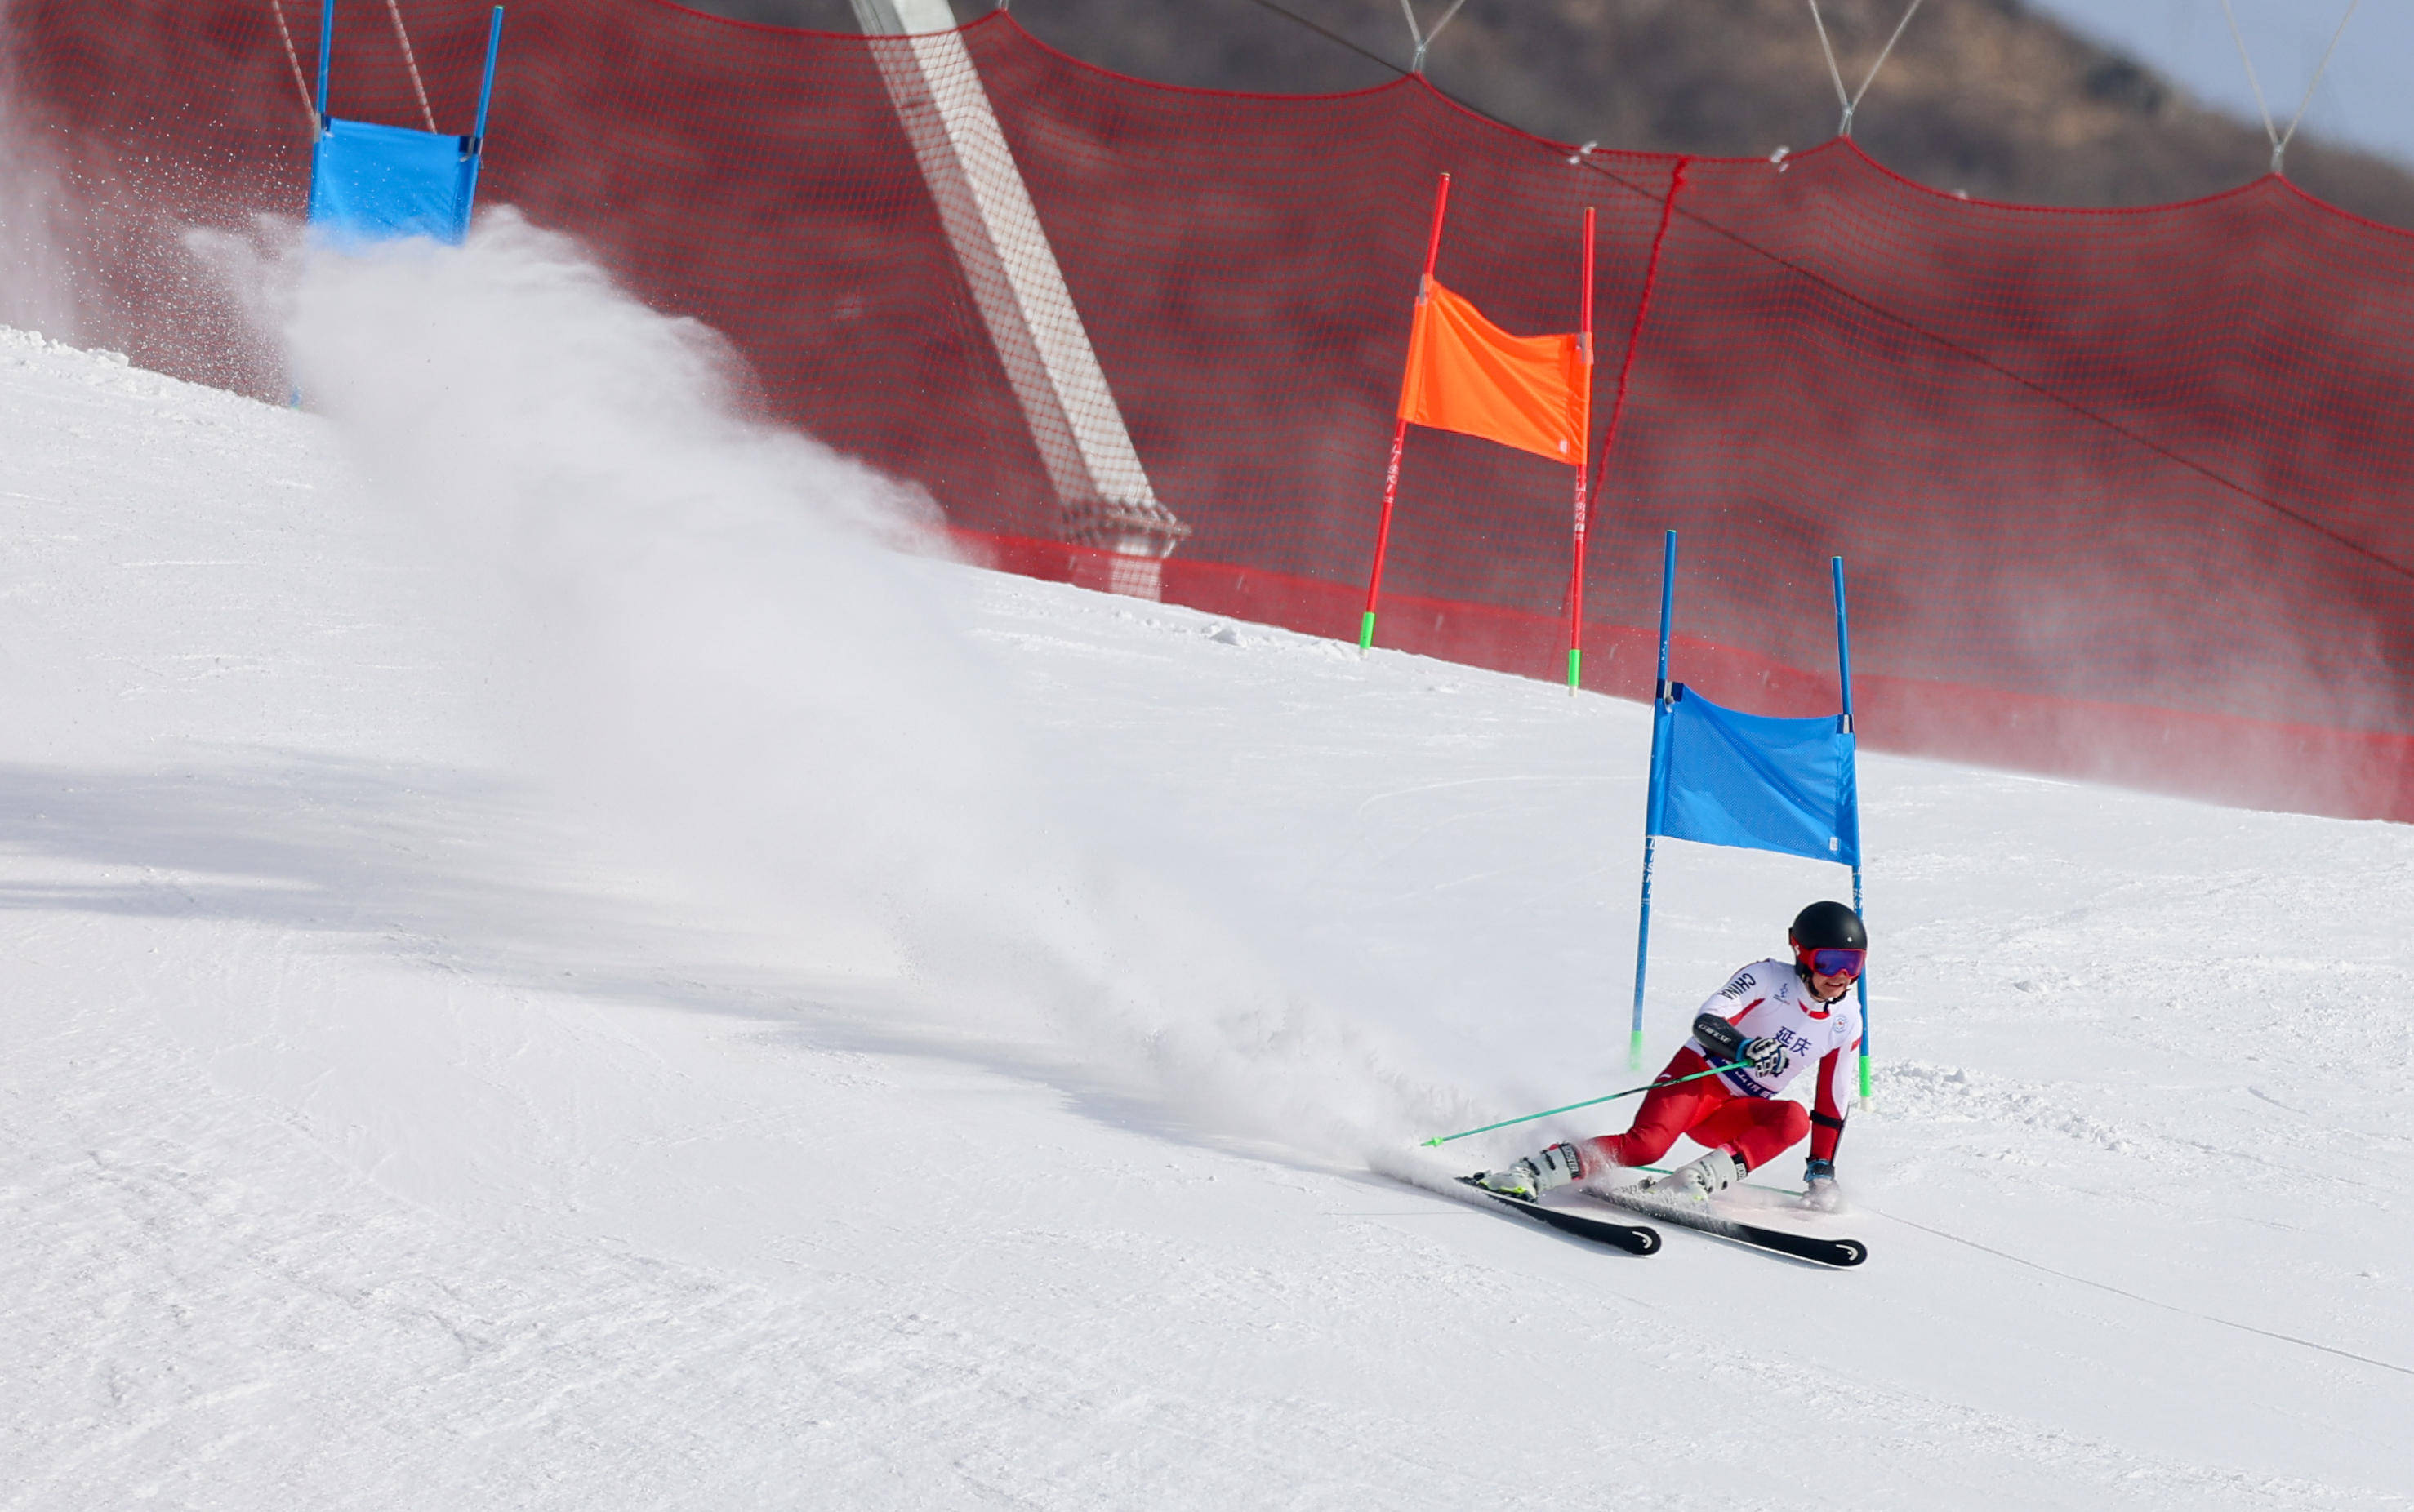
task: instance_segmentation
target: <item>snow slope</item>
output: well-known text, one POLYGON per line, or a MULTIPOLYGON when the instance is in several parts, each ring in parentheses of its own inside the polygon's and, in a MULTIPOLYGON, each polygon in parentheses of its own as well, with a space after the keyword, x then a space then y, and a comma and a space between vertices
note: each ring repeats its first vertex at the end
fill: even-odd
MULTIPOLYGON (((1879 1085, 1840 1161, 1869 1265, 1830 1274, 1674 1232, 1658 1257, 1615 1257, 1405 1185, 1533 1148, 1540 1126, 1419 1154, 1418 1137, 1622 1087, 1647 711, 1588 695, 905 556, 916 501, 837 457, 739 420, 712 341, 620 301, 568 250, 499 217, 468 252, 320 266, 217 249, 288 340, 309 414, 186 386, 24 334, 0 334, 0 1507, 2393 1507, 2414 1502, 2414 1224, 2404 981, 2414 831, 2239 810, 1879 756, 1865 761, 1879 1085)), ((1842 885, 1833 867, 1670 844, 1655 923, 1651 1051, 1663 1058, 1726 969, 1776 949, 1794 908, 1842 885)))

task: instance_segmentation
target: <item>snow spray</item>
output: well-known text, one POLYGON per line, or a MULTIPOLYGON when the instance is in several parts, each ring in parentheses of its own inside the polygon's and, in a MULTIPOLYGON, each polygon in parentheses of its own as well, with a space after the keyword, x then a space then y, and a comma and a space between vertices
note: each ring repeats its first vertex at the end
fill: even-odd
POLYGON ((1189 1129, 1354 1160, 1460 1110, 1457 1100, 1411 1082, 1364 1030, 1297 993, 1259 952, 1170 881, 1162 856, 1129 857, 1035 756, 997 688, 1000 678, 953 615, 964 571, 898 549, 931 549, 938 516, 928 499, 814 442, 745 416, 742 365, 704 325, 656 314, 618 290, 569 241, 489 212, 463 249, 407 242, 354 257, 296 248, 273 272, 295 378, 312 408, 330 417, 377 496, 423 521, 461 586, 462 614, 487 645, 539 782, 723 909, 795 937, 819 966, 897 982, 909 1014, 963 1045, 1021 1035, 1080 1084, 1146 1097, 1189 1129))

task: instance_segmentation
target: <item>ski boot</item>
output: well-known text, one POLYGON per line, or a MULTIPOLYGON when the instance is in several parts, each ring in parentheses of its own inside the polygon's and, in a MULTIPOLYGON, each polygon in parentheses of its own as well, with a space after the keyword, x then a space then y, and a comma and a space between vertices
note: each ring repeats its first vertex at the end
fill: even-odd
POLYGON ((1740 1180, 1747 1170, 1743 1163, 1724 1149, 1713 1150, 1692 1162, 1642 1183, 1637 1190, 1656 1200, 1701 1203, 1740 1180))
POLYGON ((1492 1193, 1528 1202, 1537 1200, 1542 1194, 1564 1185, 1581 1176, 1581 1163, 1574 1146, 1562 1143, 1549 1147, 1532 1157, 1524 1158, 1500 1170, 1481 1173, 1472 1178, 1473 1184, 1492 1193))

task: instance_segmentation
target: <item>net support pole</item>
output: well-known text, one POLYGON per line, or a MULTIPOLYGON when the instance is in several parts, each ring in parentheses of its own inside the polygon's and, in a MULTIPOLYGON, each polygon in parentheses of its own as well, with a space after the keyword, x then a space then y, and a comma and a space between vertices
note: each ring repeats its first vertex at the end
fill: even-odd
POLYGON ((1639 1069, 1643 1060, 1643 1014, 1647 976, 1652 887, 1660 803, 1661 714, 1670 693, 1669 651, 1673 615, 1673 582, 1676 557, 1676 532, 1670 528, 1664 537, 1658 662, 1653 708, 1653 734, 1647 802, 1646 829, 1629 1060, 1630 1069, 1639 1069))
MULTIPOLYGON (((1573 697, 1580 689, 1584 591, 1587 531, 1587 472, 1584 449, 1579 445, 1575 469, 1571 575, 1569 645, 1567 672, 1570 696, 1573 697)), ((1593 298, 1596 213, 1589 205, 1585 213, 1581 307, 1580 360, 1584 367, 1586 405, 1588 419, 1591 370, 1593 363, 1593 298)))
POLYGON ((1669 187, 1648 257, 1644 282, 1630 328, 1610 416, 1605 430, 1603 446, 1587 497, 1596 501, 1603 496, 1608 468, 1629 396, 1631 379, 1661 262, 1662 253, 1676 200, 1687 177, 1690 158, 1679 157, 1674 168, 1669 187))
MULTIPOLYGON (((1359 641, 1362 658, 1369 652, 1374 637, 1380 585, 1385 563, 1408 420, 1403 415, 1397 419, 1387 468, 1385 486, 1359 641)), ((1420 311, 1427 304, 1444 223, 1451 175, 1439 174, 1427 251, 1415 304, 1420 311)))
MULTIPOLYGON (((1843 724, 1846 732, 1855 732, 1853 684, 1843 557, 1837 556, 1830 559, 1835 611, 1843 724)), ((1858 1061, 1858 1094, 1865 1106, 1871 1097, 1868 980, 1866 969, 1856 982, 1862 1024, 1858 1061)), ((1852 866, 1854 911, 1858 915, 1863 908, 1862 866, 1857 854, 1852 866)), ((1854 833, 1859 834, 1858 784, 1856 778, 1854 784, 1854 833)))

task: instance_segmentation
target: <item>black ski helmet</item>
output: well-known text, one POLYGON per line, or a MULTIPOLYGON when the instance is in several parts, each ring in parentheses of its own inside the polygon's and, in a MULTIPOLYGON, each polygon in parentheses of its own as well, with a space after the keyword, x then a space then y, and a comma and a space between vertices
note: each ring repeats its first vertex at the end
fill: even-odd
POLYGON ((1825 900, 1810 904, 1797 914, 1788 933, 1797 951, 1805 952, 1825 948, 1863 950, 1870 948, 1865 925, 1854 910, 1840 902, 1825 900))

